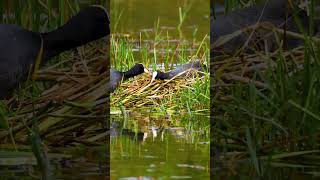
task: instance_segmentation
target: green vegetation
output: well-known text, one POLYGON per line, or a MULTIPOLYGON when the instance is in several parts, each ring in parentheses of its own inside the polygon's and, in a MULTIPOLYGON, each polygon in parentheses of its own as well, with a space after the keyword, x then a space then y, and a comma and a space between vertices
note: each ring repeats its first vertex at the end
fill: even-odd
MULTIPOLYGON (((300 34, 305 42, 304 46, 290 50, 279 49, 274 52, 258 52, 252 55, 245 55, 241 57, 227 57, 223 59, 212 59, 211 65, 214 69, 212 81, 215 93, 211 97, 214 113, 214 122, 211 127, 212 150, 216 159, 220 151, 224 157, 220 160, 226 164, 230 161, 239 163, 244 160, 248 162, 245 166, 241 165, 237 170, 245 176, 249 173, 270 179, 278 178, 287 173, 291 179, 289 168, 309 174, 317 177, 319 153, 320 103, 319 89, 320 85, 320 58, 319 39, 310 37, 305 34, 300 34), (230 74, 235 75, 227 81, 223 77, 230 74), (276 169, 280 167, 284 171, 276 170, 271 170, 270 166, 276 169), (274 173, 271 178, 270 173, 274 173)), ((311 1, 310 10, 315 7, 315 1, 311 1)), ((228 6, 235 1, 227 1, 228 6)), ((314 17, 313 9, 310 18, 314 17)))

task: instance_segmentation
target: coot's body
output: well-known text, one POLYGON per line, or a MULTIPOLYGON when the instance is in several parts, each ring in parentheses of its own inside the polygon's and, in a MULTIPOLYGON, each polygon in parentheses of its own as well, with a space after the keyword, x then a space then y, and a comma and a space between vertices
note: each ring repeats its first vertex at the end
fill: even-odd
POLYGON ((15 25, 8 25, 0 24, 0 98, 3 98, 10 94, 14 87, 18 87, 17 86, 20 80, 25 79, 28 74, 31 64, 33 64, 38 54, 39 50, 41 46, 41 36, 37 33, 31 32, 21 28, 15 25))
MULTIPOLYGON (((174 69, 168 72, 165 72, 157 71, 157 73, 155 77, 155 79, 159 79, 163 80, 166 79, 170 79, 179 74, 185 71, 192 69, 199 71, 204 71, 206 67, 199 61, 195 61, 187 64, 185 64, 178 66, 174 69)), ((185 73, 187 74, 182 75, 180 76, 184 77, 189 74, 185 73)))
POLYGON ((109 23, 110 23, 108 15, 104 8, 95 6, 92 6, 84 9, 74 16, 63 26, 49 33, 39 33, 26 30, 16 25, 6 24, 0 24, 0 99, 6 98, 10 96, 13 90, 17 87, 19 83, 27 78, 29 71, 33 72, 31 68, 35 61, 41 49, 41 43, 43 40, 43 50, 42 63, 64 51, 71 49, 110 34, 109 23))

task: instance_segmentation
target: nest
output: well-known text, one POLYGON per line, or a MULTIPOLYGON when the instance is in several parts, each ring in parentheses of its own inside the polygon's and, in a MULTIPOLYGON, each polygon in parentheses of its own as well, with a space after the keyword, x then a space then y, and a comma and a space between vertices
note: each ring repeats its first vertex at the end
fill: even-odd
POLYGON ((77 52, 72 53, 67 59, 42 69, 36 74, 37 80, 45 81, 49 87, 42 90, 40 94, 35 96, 28 93, 34 90, 37 83, 29 82, 27 87, 23 91, 25 95, 16 96, 5 103, 8 108, 8 114, 3 116, 8 125, 7 130, 0 130, 0 135, 1 143, 8 143, 29 144, 28 137, 31 127, 36 127, 42 139, 46 141, 48 145, 60 146, 80 144, 104 144, 108 139, 107 126, 107 116, 109 113, 108 107, 107 84, 109 79, 106 72, 99 74, 100 67, 108 61, 107 53, 109 50, 107 43, 98 41, 79 48, 77 52))
POLYGON ((152 81, 152 77, 151 74, 146 73, 138 76, 127 81, 122 83, 118 89, 118 90, 111 94, 110 107, 116 107, 120 105, 120 104, 124 106, 129 110, 135 108, 154 106, 159 107, 160 104, 173 108, 176 104, 172 100, 174 96, 178 94, 187 88, 191 88, 197 80, 204 81, 205 76, 203 76, 204 72, 202 72, 192 69, 190 69, 180 73, 171 79, 169 80, 156 80, 152 81))

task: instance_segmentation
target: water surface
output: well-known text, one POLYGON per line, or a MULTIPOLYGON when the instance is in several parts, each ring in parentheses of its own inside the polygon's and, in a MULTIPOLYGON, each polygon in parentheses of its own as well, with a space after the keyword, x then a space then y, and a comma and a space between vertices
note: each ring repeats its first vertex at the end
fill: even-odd
POLYGON ((157 1, 159 0, 135 0, 129 1, 121 0, 117 1, 113 0, 111 3, 111 26, 114 33, 127 33, 131 35, 139 35, 140 32, 148 32, 152 31, 159 21, 160 28, 170 31, 172 37, 178 37, 177 27, 179 24, 179 8, 186 10, 190 7, 183 24, 181 28, 182 29, 184 37, 191 39, 194 35, 194 31, 197 31, 195 36, 202 38, 209 33, 209 24, 210 2, 207 0, 179 0, 175 1, 165 0, 157 1))
POLYGON ((133 116, 124 121, 122 116, 113 115, 112 120, 111 138, 110 151, 111 155, 110 160, 110 175, 111 179, 137 179, 143 177, 146 179, 209 179, 210 159, 210 151, 208 125, 208 116, 182 117, 181 116, 171 117, 155 116, 151 118, 145 117, 144 119, 139 116, 133 116))

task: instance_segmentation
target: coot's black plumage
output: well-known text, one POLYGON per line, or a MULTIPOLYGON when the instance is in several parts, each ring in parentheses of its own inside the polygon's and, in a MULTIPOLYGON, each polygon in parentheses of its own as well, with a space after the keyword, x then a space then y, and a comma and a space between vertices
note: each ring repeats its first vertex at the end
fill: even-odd
POLYGON ((108 86, 109 86, 108 88, 110 92, 114 91, 119 85, 121 82, 126 80, 130 78, 138 75, 143 73, 145 70, 144 66, 141 64, 137 64, 134 66, 129 70, 125 72, 121 72, 111 68, 110 71, 110 80, 108 86))
MULTIPOLYGON (((196 61, 185 64, 178 66, 174 69, 168 72, 165 72, 157 71, 155 77, 153 78, 158 79, 164 80, 165 79, 170 79, 179 74, 185 71, 192 69, 199 71, 204 71, 206 68, 206 66, 200 63, 202 62, 199 61, 196 61)), ((186 73, 180 76, 184 77, 189 74, 188 73, 186 73)))
MULTIPOLYGON (((224 16, 222 14, 215 19, 211 16, 210 31, 210 44, 212 44, 222 36, 230 34, 244 28, 255 24, 258 22, 267 22, 272 24, 277 27, 282 28, 285 24, 287 31, 300 32, 296 22, 294 18, 294 11, 289 5, 287 0, 268 0, 264 3, 233 11, 224 16)), ((223 46, 223 50, 227 52, 231 53, 235 51, 242 46, 248 40, 249 34, 247 33, 242 33, 242 34, 234 38, 227 43, 223 46)), ((301 10, 296 14, 298 18, 299 17, 302 24, 302 27, 307 28, 309 27, 309 19, 306 12, 301 10)), ((288 39, 288 47, 295 47, 304 42, 297 40, 292 40, 288 39)))
POLYGON ((46 33, 39 33, 26 30, 16 25, 8 24, 0 24, 0 99, 8 97, 21 81, 25 80, 27 77, 32 64, 34 64, 39 52, 40 52, 42 39, 43 41, 43 50, 42 63, 54 56, 58 55, 60 53, 100 38, 110 34, 109 26, 110 22, 107 11, 104 8, 96 6, 91 6, 82 10, 76 15, 71 18, 65 25, 53 31, 46 33))

